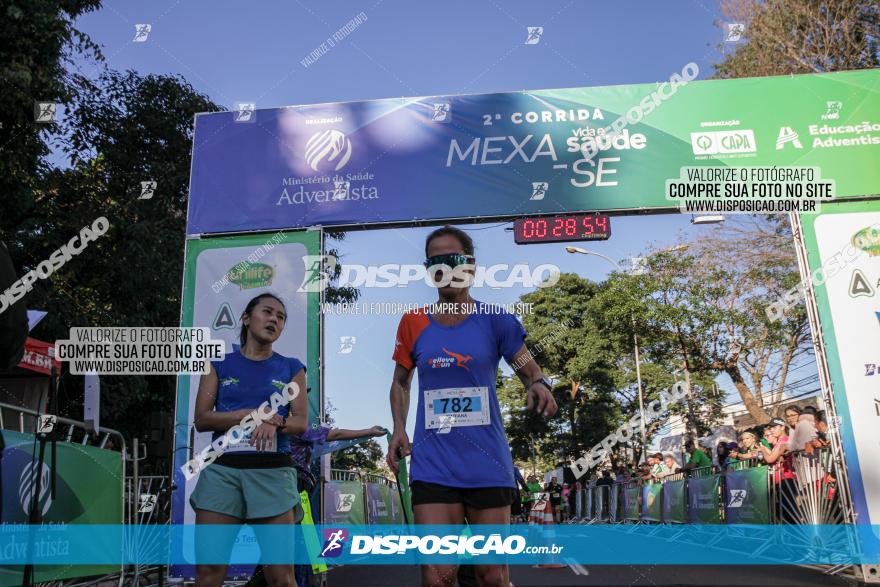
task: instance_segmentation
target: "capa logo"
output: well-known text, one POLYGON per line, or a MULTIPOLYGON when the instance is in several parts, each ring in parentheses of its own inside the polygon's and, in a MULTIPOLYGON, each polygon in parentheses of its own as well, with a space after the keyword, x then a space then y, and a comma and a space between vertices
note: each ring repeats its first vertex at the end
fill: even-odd
POLYGON ((314 170, 320 172, 332 170, 338 171, 346 165, 351 155, 352 149, 351 142, 342 131, 329 129, 313 134, 306 144, 305 159, 309 166, 314 170))
POLYGON ((692 148, 694 155, 711 155, 745 153, 756 153, 756 145, 753 131, 748 129, 743 130, 699 132, 691 133, 692 148))

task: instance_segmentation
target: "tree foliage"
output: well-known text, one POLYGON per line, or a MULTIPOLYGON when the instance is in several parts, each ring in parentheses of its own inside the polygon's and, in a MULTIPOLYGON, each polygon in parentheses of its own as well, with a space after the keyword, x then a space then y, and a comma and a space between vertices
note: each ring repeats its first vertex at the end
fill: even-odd
MULTIPOLYGON (((49 311, 40 328, 40 335, 50 340, 66 338, 70 326, 174 326, 179 323, 186 208, 194 115, 198 112, 216 111, 220 108, 177 76, 141 76, 133 72, 107 71, 95 80, 73 75, 74 88, 57 141, 71 166, 47 170, 36 187, 33 205, 21 211, 15 220, 13 242, 21 272, 30 270, 100 216, 108 218, 110 230, 45 280, 39 280, 27 297, 28 306, 49 311), (139 201, 142 180, 158 182, 152 199, 139 201)), ((102 423, 134 433, 146 433, 144 414, 154 410, 170 412, 174 404, 174 378, 169 376, 102 377, 102 423)), ((73 378, 66 382, 68 405, 61 407, 73 417, 81 416, 81 380, 73 378)))
MULTIPOLYGON (((71 326, 178 326, 194 115, 223 109, 193 87, 178 75, 148 75, 104 69, 93 79, 77 72, 71 58, 76 54, 102 61, 99 48, 71 25, 75 18, 100 6, 99 1, 39 2, 4 2, 0 50, 4 87, 0 117, 2 135, 0 171, 0 238, 7 244, 18 276, 28 272, 102 215, 109 220, 110 230, 46 279, 38 280, 24 299, 28 306, 49 312, 34 334, 46 340, 65 339, 71 326), (58 102, 58 120, 50 124, 34 123, 35 101, 58 102), (143 180, 157 182, 153 199, 138 200, 143 180), (67 160, 57 165, 50 163, 48 156, 51 150, 67 160)), ((140 437, 149 432, 149 412, 164 412, 169 419, 174 407, 175 383, 171 376, 102 377, 102 424, 140 437)), ((65 375, 62 381, 61 414, 75 418, 82 416, 82 379, 65 375)), ((356 300, 357 290, 330 287, 327 292, 328 302, 356 300)), ((344 238, 344 232, 327 235, 337 241, 344 238)))
MULTIPOLYGON (((874 68, 880 66, 880 4, 875 0, 723 0, 722 13, 727 22, 741 23, 745 25, 743 40, 716 67, 715 77, 727 78, 825 72, 874 68)), ((728 45, 722 43, 722 51, 728 45)))
MULTIPOLYGON (((708 435, 721 421, 724 396, 715 379, 720 375, 728 376, 752 416, 761 423, 770 420, 764 405, 782 394, 791 366, 811 351, 806 313, 800 305, 774 323, 764 310, 799 279, 789 226, 784 218, 735 221, 675 248, 645 253, 647 271, 639 275, 614 270, 604 282, 596 283, 565 273, 556 285, 525 295, 521 301, 533 304, 533 313, 522 319, 529 335, 526 342, 544 371, 555 381, 554 394, 561 409, 556 418, 546 421, 525 409, 525 392, 517 378, 500 378, 498 394, 514 458, 523 463, 531 462, 533 450, 551 462, 579 457, 640 412, 638 379, 641 375, 642 405, 647 406, 677 381, 689 378, 691 394, 687 400, 667 406, 660 418, 645 418, 645 436, 649 443, 672 416, 681 416, 696 436, 708 435), (641 353, 637 372, 635 356, 636 341, 641 353)), ((628 445, 638 461, 642 444, 638 429, 628 445)))
POLYGON ((49 140, 59 127, 58 123, 35 123, 35 107, 38 102, 64 104, 70 101, 75 89, 67 68, 75 56, 80 55, 99 61, 103 59, 99 47, 72 25, 75 19, 100 7, 100 0, 34 0, 22 1, 4 0, 0 5, 0 79, 0 155, 0 195, 3 212, 0 216, 0 239, 8 244, 14 257, 20 250, 12 236, 18 227, 17 219, 39 204, 39 183, 49 169, 45 159, 49 152, 49 140))

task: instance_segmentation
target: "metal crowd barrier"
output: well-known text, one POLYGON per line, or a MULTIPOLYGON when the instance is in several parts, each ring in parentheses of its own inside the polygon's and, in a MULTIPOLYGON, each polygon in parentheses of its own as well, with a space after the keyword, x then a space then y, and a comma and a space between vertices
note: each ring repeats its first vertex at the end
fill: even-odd
POLYGON ((368 524, 390 524, 405 523, 405 517, 396 482, 379 475, 350 471, 331 469, 329 477, 323 484, 325 523, 336 523, 357 525, 368 524))
MULTIPOLYGON (((167 476, 131 476, 125 478, 125 523, 131 525, 171 525, 171 484, 167 476)), ((125 546, 133 560, 158 560, 160 556, 167 560, 169 555, 168 544, 160 541, 150 533, 138 533, 134 535, 138 542, 127 543, 125 546)), ((136 564, 126 571, 124 579, 132 585, 139 585, 141 579, 147 582, 147 578, 158 578, 161 584, 167 565, 155 564, 146 565, 136 564)))
POLYGON ((593 519, 596 521, 611 521, 610 507, 611 491, 613 486, 608 484, 600 485, 596 484, 594 488, 594 500, 593 519))
MULTIPOLYGON (((776 462, 769 465, 760 459, 737 461, 720 470, 716 467, 707 467, 671 474, 650 482, 634 479, 607 485, 591 480, 581 490, 580 502, 582 506, 574 523, 591 524, 747 524, 838 525, 847 523, 845 487, 839 486, 837 471, 842 471, 840 458, 828 447, 809 452, 801 451, 786 454, 776 462)), ((828 552, 829 545, 817 545, 809 532, 804 532, 802 540, 786 546, 828 552)), ((854 566, 846 563, 827 565, 807 565, 829 575, 840 575, 854 566)), ((841 540, 851 541, 850 552, 858 550, 851 533, 841 534, 841 540)), ((768 543, 756 545, 755 556, 773 546, 772 537, 768 543)))
POLYGON ((624 522, 640 522, 640 516, 641 488, 642 484, 641 480, 633 480, 621 483, 622 507, 622 518, 624 522))
MULTIPOLYGON (((128 483, 131 478, 127 476, 129 460, 125 438, 119 431, 102 426, 99 433, 94 433, 86 423, 61 416, 56 416, 56 441, 111 450, 121 451, 123 474, 125 481, 123 495, 118 496, 122 502, 123 524, 135 523, 133 517, 130 513, 128 483)), ((16 431, 25 434, 36 434, 38 417, 43 413, 29 408, 0 402, 0 429, 16 431)), ((121 586, 125 580, 133 574, 137 575, 136 571, 126 572, 124 568, 119 571, 108 575, 54 581, 57 585, 76 585, 80 587, 101 583, 117 582, 121 586)))
POLYGON ((777 462, 769 465, 756 458, 731 464, 723 470, 710 466, 668 475, 650 483, 635 479, 604 485, 591 480, 578 492, 576 514, 572 522, 590 524, 600 523, 735 524, 844 524, 845 515, 837 489, 836 464, 830 449, 819 449, 810 454, 800 451, 787 454, 777 462))
MULTIPOLYGON (((121 433, 109 428, 101 427, 101 434, 94 434, 83 422, 74 420, 61 416, 57 416, 57 426, 61 431, 58 436, 58 440, 85 445, 90 445, 97 440, 96 447, 101 448, 107 448, 108 443, 112 441, 118 442, 115 448, 125 454, 126 448, 125 440, 121 433)), ((0 402, 0 429, 17 430, 21 433, 35 434, 37 420, 40 412, 27 408, 0 402), (17 426, 11 424, 4 415, 7 412, 12 412, 17 426)))
POLYGON ((647 482, 637 479, 600 485, 596 480, 589 481, 576 493, 574 513, 569 523, 594 524, 598 523, 733 524, 843 524, 846 517, 837 491, 836 466, 830 449, 819 449, 810 454, 801 451, 787 454, 779 461, 769 465, 758 459, 743 460, 731 464, 723 470, 710 466, 667 475, 655 481, 647 482))

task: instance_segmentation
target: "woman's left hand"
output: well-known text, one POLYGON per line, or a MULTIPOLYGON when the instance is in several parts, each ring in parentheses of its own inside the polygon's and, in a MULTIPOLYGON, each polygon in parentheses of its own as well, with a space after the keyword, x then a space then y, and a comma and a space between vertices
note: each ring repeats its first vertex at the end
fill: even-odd
POLYGON ((284 422, 282 417, 276 413, 270 418, 263 422, 279 427, 283 426, 284 422))
POLYGON ((276 438, 277 427, 270 423, 264 422, 257 426, 252 436, 251 444, 261 451, 269 449, 274 447, 276 438))

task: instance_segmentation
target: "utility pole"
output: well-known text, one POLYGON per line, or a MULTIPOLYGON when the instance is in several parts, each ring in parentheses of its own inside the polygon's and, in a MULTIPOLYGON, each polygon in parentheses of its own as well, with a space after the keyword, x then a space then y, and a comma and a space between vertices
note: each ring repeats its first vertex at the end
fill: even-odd
POLYGON ((532 466, 532 474, 535 475, 537 474, 536 459, 535 440, 534 436, 531 436, 531 444, 532 466))
MULTIPOLYGON (((638 391, 639 409, 641 429, 642 447, 643 456, 647 451, 647 443, 646 432, 645 415, 643 403, 643 392, 641 375, 640 370, 640 356, 637 336, 634 331, 633 337, 635 356, 635 363, 637 379, 638 391)), ((633 318, 633 326, 635 329, 635 322, 633 318)))
POLYGON ((687 387, 688 399, 688 426, 691 437, 695 443, 697 442, 698 434, 694 410, 694 398, 691 384, 690 375, 686 357, 683 363, 683 368, 685 376, 685 383, 687 387))

